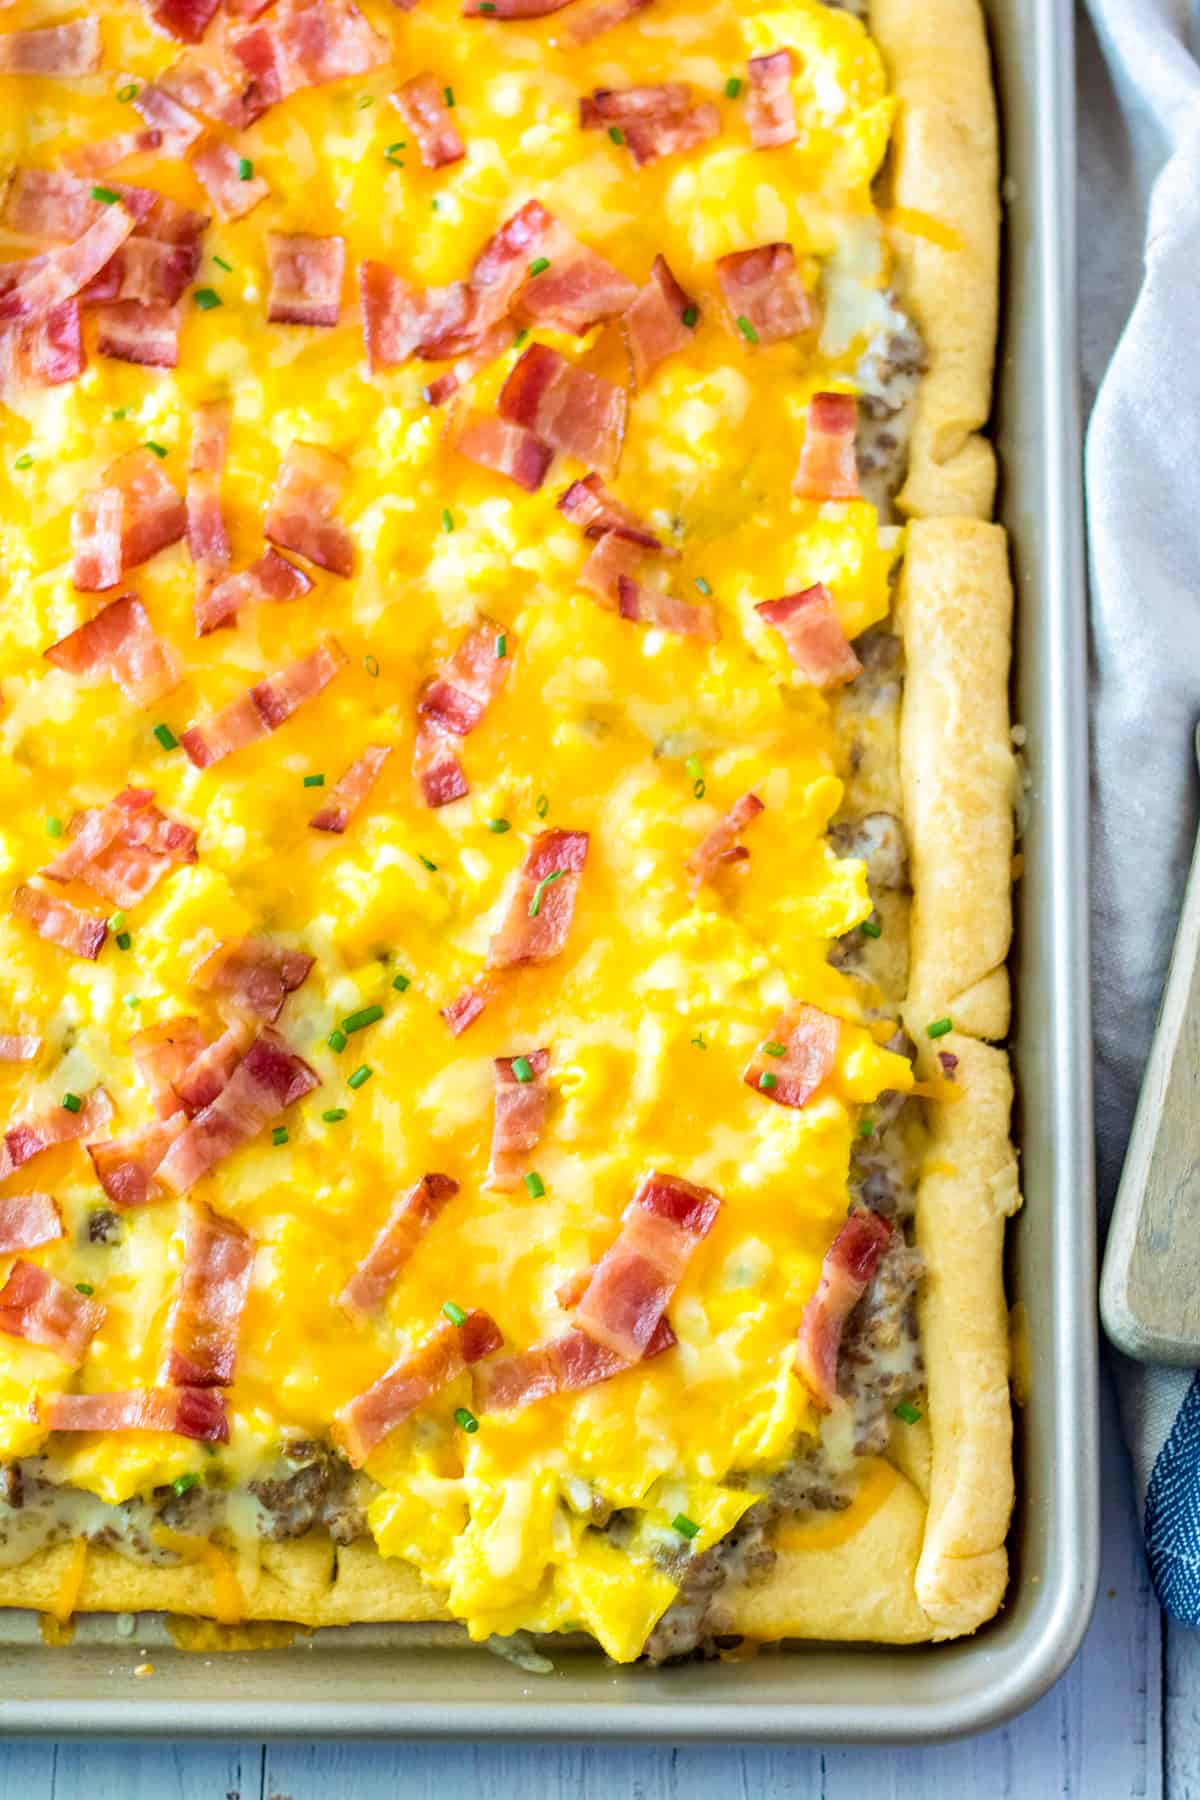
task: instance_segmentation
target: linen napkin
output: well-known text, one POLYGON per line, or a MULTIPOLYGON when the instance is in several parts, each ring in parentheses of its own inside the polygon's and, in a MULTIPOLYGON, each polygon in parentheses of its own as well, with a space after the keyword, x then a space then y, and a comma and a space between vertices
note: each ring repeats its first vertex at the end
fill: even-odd
MULTIPOLYGON (((1079 233, 1082 371, 1085 403, 1094 396, 1085 454, 1092 627, 1092 926, 1099 1179, 1102 1210, 1111 1207, 1148 1051, 1197 825, 1197 781, 1191 740, 1200 712, 1200 72, 1198 19, 1186 0, 1088 0, 1089 21, 1079 18, 1079 233)), ((1150 1572, 1162 1606, 1185 1623, 1200 1624, 1200 1372, 1137 1366, 1118 1355, 1116 1369, 1124 1423, 1139 1489, 1150 1572)))

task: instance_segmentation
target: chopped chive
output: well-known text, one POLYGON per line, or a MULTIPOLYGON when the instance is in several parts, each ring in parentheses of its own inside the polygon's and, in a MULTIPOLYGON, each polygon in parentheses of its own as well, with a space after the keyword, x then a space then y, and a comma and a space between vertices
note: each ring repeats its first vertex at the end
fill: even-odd
POLYGON ((948 1016, 928 1024, 927 1034, 930 1039, 938 1039, 948 1034, 953 1028, 953 1022, 948 1016))
POLYGON ((193 298, 197 306, 204 311, 212 310, 222 305, 221 298, 214 289, 208 287, 195 290, 193 298))
POLYGON ((356 103, 356 109, 361 111, 369 108, 374 102, 373 97, 369 95, 364 95, 359 97, 356 103))
POLYGON ((319 788, 324 786, 325 782, 325 777, 323 773, 318 773, 304 776, 302 785, 306 788, 319 788))
POLYGON ((392 985, 393 989, 399 992, 405 992, 411 984, 410 978, 403 974, 398 974, 393 978, 392 985))
POLYGON ((494 650, 496 659, 501 660, 505 659, 507 655, 507 635, 504 633, 499 633, 495 639, 494 650))
POLYGON ((238 178, 243 181, 248 181, 253 177, 254 169, 253 163, 249 158, 241 157, 238 161, 238 178))
POLYGON ((699 310, 694 304, 689 304, 684 310, 681 316, 683 324, 689 329, 693 329, 698 322, 699 310))
POLYGON ((470 1435, 478 1432, 479 1424, 477 1419, 466 1407, 458 1407, 454 1414, 455 1421, 463 1431, 470 1435))
POLYGON ((531 1198, 538 1199, 544 1197, 546 1190, 541 1177, 536 1171, 530 1171, 523 1179, 524 1185, 531 1198))
POLYGON ((436 212, 440 211, 440 202, 438 198, 434 197, 431 202, 432 209, 436 212))
POLYGON ((862 922, 860 928, 864 935, 872 939, 879 939, 882 935, 882 927, 875 919, 867 919, 862 922))
POLYGON ((522 1056, 513 1058, 512 1071, 517 1081, 522 1084, 530 1084, 534 1078, 532 1067, 528 1059, 522 1056))
POLYGON ((696 1537, 700 1530, 700 1526, 683 1513, 677 1513, 671 1522, 671 1528, 683 1537, 690 1541, 696 1537))
POLYGON ((731 76, 726 81, 724 90, 727 97, 731 99, 736 98, 740 92, 742 84, 741 79, 735 76, 731 76))
POLYGON ((773 1073, 769 1072, 765 1072, 760 1075, 758 1082, 759 1089, 765 1092, 772 1092, 778 1086, 778 1077, 773 1073))
POLYGON ((693 783, 693 794, 698 799, 703 798, 706 792, 706 785, 703 775, 702 765, 699 758, 695 756, 691 756, 686 759, 685 768, 693 783))
POLYGON ((64 1109, 74 1114, 79 1113, 82 1107, 82 1100, 78 1095, 71 1092, 65 1092, 60 1103, 64 1109))
POLYGON ((563 869, 558 869, 553 871, 537 883, 528 907, 528 917, 535 918, 540 914, 542 895, 547 887, 565 876, 567 871, 563 869))
POLYGON ((695 578, 694 585, 701 594, 705 596, 711 596, 712 592, 712 588, 706 579, 702 577, 695 578))
POLYGON ((116 99, 123 104, 128 104, 136 97, 138 90, 137 84, 131 82, 117 90, 116 99))
POLYGON ((446 86, 443 90, 443 95, 445 103, 448 108, 453 108, 455 105, 455 99, 452 87, 446 86))
POLYGON ((385 159, 394 166, 403 167, 403 163, 396 153, 405 148, 405 141, 399 141, 388 146, 385 151, 385 159))
POLYGON ((753 344, 757 344, 759 339, 757 330, 744 315, 739 315, 736 320, 737 328, 747 341, 753 344))
POLYGON ((14 468, 21 471, 26 470, 33 466, 34 458, 29 452, 25 452, 16 458, 14 468))
POLYGON ((326 1041, 328 1046, 336 1053, 340 1053, 345 1048, 347 1040, 345 1033, 341 1030, 336 1028, 330 1032, 326 1041))
POLYGON ((126 996, 124 1003, 127 1007, 135 1009, 141 1006, 141 998, 138 996, 126 996))
POLYGON ((357 1010, 342 1020, 342 1030, 348 1034, 356 1032, 378 1021, 384 1016, 382 1006, 376 1003, 357 1010))
POLYGON ((347 1116, 346 1108, 331 1108, 324 1111, 321 1116, 323 1121, 330 1124, 343 1121, 347 1116))
POLYGON ((272 1131, 272 1143, 276 1146, 281 1146, 287 1144, 289 1140, 288 1128, 284 1126, 275 1126, 272 1131))
POLYGON ((508 832, 511 828, 510 823, 507 819, 501 818, 492 818, 487 821, 487 828, 492 832, 496 834, 503 834, 508 832))
POLYGON ((873 1135, 874 1126, 872 1120, 863 1118, 858 1122, 857 1131, 858 1137, 867 1138, 873 1135))
POLYGON ((455 529, 453 516, 449 508, 443 508, 441 515, 441 521, 443 529, 448 535, 455 529))
POLYGON ((618 126, 613 125, 608 128, 608 135, 613 143, 619 145, 623 145, 625 141, 623 133, 618 126))
POLYGON ((496 10, 496 6, 493 0, 481 0, 479 8, 480 13, 485 14, 494 14, 496 10))
POLYGON ((151 440, 147 440, 144 446, 161 459, 165 459, 168 454, 167 449, 155 441, 151 440))
POLYGON ((93 1284, 83 1282, 75 1283, 76 1291, 86 1296, 92 1296, 95 1291, 93 1284))
POLYGON ((181 1496, 199 1483, 200 1477, 195 1472, 185 1472, 171 1482, 171 1487, 176 1496, 181 1496))
POLYGON ((128 415, 129 407, 122 407, 113 410, 110 416, 113 421, 123 421, 128 415))
POLYGON ((424 867, 431 872, 437 872, 438 865, 423 854, 419 853, 419 859, 424 867))
POLYGON ((360 1088, 371 1078, 373 1071, 369 1065, 360 1065, 348 1078, 348 1086, 356 1090, 360 1088))
POLYGON ((446 1318, 453 1324, 460 1327, 466 1322, 467 1315, 464 1309, 453 1301, 449 1300, 443 1304, 441 1310, 446 1318))
POLYGON ((62 820, 55 816, 49 816, 45 822, 45 828, 47 835, 56 838, 62 835, 63 827, 62 820))
POLYGON ((118 193, 112 189, 105 186, 97 185, 91 188, 91 198, 96 201, 105 205, 111 205, 117 203, 120 197, 118 193))
POLYGON ((514 335, 513 347, 518 348, 525 342, 528 337, 529 333, 527 328, 522 328, 514 335))
POLYGON ((904 1422, 910 1425, 918 1423, 922 1416, 920 1410, 910 1402, 903 1401, 894 1406, 894 1414, 904 1422))
POLYGON ((533 260, 528 267, 528 272, 531 277, 535 277, 545 272, 550 266, 550 262, 548 258, 544 257, 540 257, 533 260))
POLYGON ((124 911, 116 911, 109 918, 107 922, 110 929, 115 932, 123 930, 127 923, 127 918, 124 911))
POLYGON ((123 951, 128 951, 131 946, 131 934, 127 931, 123 931, 116 934, 115 941, 117 948, 123 951))
POLYGON ((775 1058, 780 1058, 784 1056, 786 1052, 786 1046, 776 1041, 765 1043, 763 1047, 765 1053, 775 1058))
POLYGON ((366 654, 363 660, 365 669, 369 676, 373 678, 378 678, 380 671, 380 666, 378 660, 371 654, 366 654))
POLYGON ((153 734, 163 749, 172 750, 178 747, 178 740, 172 730, 164 723, 159 723, 153 729, 153 734))
POLYGON ((702 1031, 694 1035, 690 1041, 692 1046, 702 1050, 707 1050, 707 1042, 702 1031))

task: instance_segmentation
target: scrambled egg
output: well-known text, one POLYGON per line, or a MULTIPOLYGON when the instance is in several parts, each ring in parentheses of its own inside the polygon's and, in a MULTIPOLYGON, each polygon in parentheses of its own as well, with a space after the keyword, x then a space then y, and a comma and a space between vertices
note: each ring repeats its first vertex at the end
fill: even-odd
MULTIPOLYGON (((856 987, 825 961, 830 943, 870 913, 863 865, 834 859, 822 835, 840 800, 839 751, 826 699, 801 683, 753 604, 826 579, 851 637, 886 615, 893 556, 868 502, 816 506, 789 495, 809 395, 848 380, 884 287, 884 251, 869 192, 892 119, 879 55, 854 18, 810 0, 772 7, 666 0, 580 49, 555 17, 528 26, 461 17, 457 0, 425 0, 411 13, 363 0, 396 66, 292 97, 238 140, 273 196, 241 222, 210 226, 198 278, 222 303, 206 312, 186 298, 178 371, 149 371, 94 355, 76 383, 17 398, 0 418, 0 872, 10 891, 51 858, 47 824, 137 783, 200 831, 200 853, 130 915, 131 947, 79 962, 0 912, 0 1020, 42 1033, 49 1047, 33 1070, 0 1070, 8 1120, 103 1081, 127 1131, 151 1116, 128 1051, 134 1031, 183 1011, 217 1021, 189 974, 216 942, 261 932, 309 950, 317 965, 279 1023, 323 1085, 289 1115, 286 1145, 264 1134, 195 1190, 259 1245, 230 1402, 232 1441, 216 1454, 179 1437, 126 1433, 47 1440, 28 1403, 71 1380, 51 1352, 0 1339, 0 1454, 47 1449, 54 1474, 114 1502, 190 1471, 245 1482, 283 1440, 327 1434, 332 1414, 429 1329, 447 1299, 490 1310, 514 1349, 564 1329, 554 1286, 604 1252, 641 1173, 656 1166, 716 1188, 725 1203, 670 1308, 678 1349, 595 1388, 458 1430, 464 1377, 375 1452, 370 1527, 383 1554, 412 1560, 475 1633, 584 1625, 616 1657, 634 1656, 677 1588, 654 1554, 684 1512, 701 1551, 729 1530, 750 1500, 728 1472, 778 1467, 817 1421, 791 1365, 798 1320, 847 1205, 847 1166, 858 1106, 911 1078, 863 1021, 856 987), (616 493, 679 547, 674 592, 712 591, 723 633, 715 647, 622 622, 575 585, 587 547, 554 500, 584 468, 563 458, 534 496, 460 458, 421 393, 426 364, 370 376, 354 302, 333 331, 266 324, 265 229, 344 234, 350 266, 374 256, 423 285, 460 279, 496 224, 532 194, 638 282, 660 251, 702 310, 693 350, 666 361, 634 401, 616 493), (70 583, 72 505, 119 453, 152 439, 182 491, 194 404, 227 394, 235 408, 223 495, 238 567, 258 554, 268 491, 293 439, 328 444, 354 471, 345 507, 361 566, 347 582, 321 572, 304 600, 245 609, 235 630, 194 637, 194 572, 180 543, 129 580, 187 669, 184 683, 150 712, 46 665, 42 651, 97 608, 70 583), (520 972, 463 1038, 452 1039, 437 1011, 478 972, 511 875, 543 824, 588 830, 592 847, 566 952, 544 968, 520 972), (471 795, 433 813, 410 775, 417 688, 481 611, 513 634, 508 686, 462 749, 471 795), (791 241, 811 287, 850 240, 825 297, 851 319, 813 345, 747 346, 724 323, 713 260, 775 238, 791 241), (351 667, 281 730, 202 773, 159 743, 312 645, 333 629, 351 667), (577 128, 577 97, 595 87, 683 78, 721 106, 723 134, 700 151, 635 170, 625 147, 577 128), (492 1118, 491 1056, 551 1046, 551 1112, 536 1159, 545 1197, 484 1188, 492 1118), (748 1055, 790 996, 808 999, 845 1019, 836 1073, 801 1112, 772 1104, 740 1079, 748 1055), (401 1187, 441 1169, 462 1183, 368 1329, 352 1326, 335 1300, 401 1187), (388 147, 407 135, 387 95, 425 68, 452 89, 466 160, 435 173, 388 147), (798 141, 770 153, 750 149, 743 119, 746 57, 786 45, 794 51, 798 141), (372 800, 341 839, 311 832, 309 774, 335 777, 371 742, 396 747, 372 800), (736 797, 753 788, 765 800, 749 863, 689 897, 683 860, 736 797), (593 1496, 637 1514, 628 1548, 587 1528, 593 1496), (343 1016, 377 1001, 385 1015, 336 1054, 326 1041, 343 1016)), ((182 1207, 168 1202, 125 1214, 118 1246, 88 1244, 88 1215, 104 1202, 79 1145, 52 1151, 6 1184, 55 1194, 68 1234, 35 1256, 66 1281, 91 1283, 108 1311, 76 1384, 103 1391, 155 1384, 182 1253, 182 1207)), ((164 69, 179 53, 135 5, 105 0, 103 72, 71 83, 0 77, 0 167, 52 164, 64 148, 129 126, 118 89, 164 69)), ((139 157, 118 172, 209 211, 185 163, 139 157)), ((57 0, 17 0, 5 29, 57 20, 57 0)), ((517 351, 474 379, 472 403, 489 410, 517 351)))

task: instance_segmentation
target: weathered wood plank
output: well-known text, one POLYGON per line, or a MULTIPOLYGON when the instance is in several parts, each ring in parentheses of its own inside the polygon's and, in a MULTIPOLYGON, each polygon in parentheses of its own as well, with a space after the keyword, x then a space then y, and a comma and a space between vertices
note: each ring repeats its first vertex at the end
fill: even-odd
POLYGON ((118 1742, 102 1744, 80 1742, 55 1746, 52 1786, 14 1795, 13 1800, 98 1800, 259 1800, 262 1780, 263 1746, 251 1743, 175 1744, 118 1742))

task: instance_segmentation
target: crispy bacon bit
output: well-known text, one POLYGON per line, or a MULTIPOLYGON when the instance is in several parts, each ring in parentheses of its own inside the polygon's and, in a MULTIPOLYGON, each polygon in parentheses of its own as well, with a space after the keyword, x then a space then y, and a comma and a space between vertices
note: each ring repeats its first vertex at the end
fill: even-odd
MULTIPOLYGON (((4 199, 3 222, 14 234, 67 242, 79 239, 89 228, 111 212, 111 206, 92 197, 92 183, 76 175, 48 169, 19 169, 12 177, 4 199)), ((114 189, 124 210, 139 223, 146 220, 163 198, 153 189, 117 184, 114 189)))
POLYGON ((43 652, 47 660, 76 677, 102 674, 111 675, 127 698, 140 707, 149 705, 174 688, 181 677, 174 657, 154 631, 142 602, 132 595, 123 595, 104 606, 100 612, 43 652))
POLYGON ((467 330, 453 329, 437 342, 429 342, 424 353, 430 356, 454 355, 478 341, 479 336, 506 315, 521 288, 529 279, 529 264, 544 252, 559 224, 538 200, 531 199, 505 220, 480 251, 473 266, 466 294, 467 330))
POLYGON ((146 0, 148 10, 153 21, 176 39, 191 44, 199 43, 218 8, 220 0, 146 0))
POLYGON ((331 802, 318 810, 309 821, 311 829, 338 834, 344 833, 354 813, 367 798, 379 777, 390 753, 390 746, 370 745, 340 777, 332 790, 331 802))
POLYGON ((229 47, 250 75, 254 116, 301 89, 364 74, 391 61, 391 45, 375 31, 352 0, 280 0, 266 21, 229 40, 229 47))
POLYGON ((441 1173, 428 1173, 397 1200, 363 1260, 357 1267, 339 1296, 339 1304, 355 1323, 364 1323, 384 1302, 400 1271, 412 1255, 420 1239, 448 1202, 459 1190, 459 1182, 441 1173))
POLYGON ((642 549, 613 530, 603 534, 581 568, 577 580, 578 584, 597 597, 611 610, 616 610, 619 602, 619 581, 624 578, 634 579, 643 562, 642 549))
POLYGON ((676 280, 662 254, 655 257, 648 284, 637 291, 636 297, 622 317, 633 362, 636 384, 644 388, 650 374, 667 357, 688 347, 692 340, 699 309, 676 280))
POLYGON ((340 671, 348 659, 335 638, 327 636, 313 651, 262 681, 217 714, 181 734, 181 744, 195 768, 208 768, 225 756, 280 727, 301 704, 316 697, 340 671))
POLYGON ((260 1018, 272 1023, 278 1018, 288 995, 303 986, 316 960, 305 953, 288 949, 261 938, 247 938, 233 944, 221 944, 193 971, 192 982, 203 989, 231 1000, 260 1018))
POLYGON ((471 412, 459 433, 455 445, 460 454, 482 467, 507 476, 528 492, 534 492, 541 486, 553 458, 553 449, 524 427, 478 412, 471 412))
POLYGON ((811 330, 817 323, 817 310, 801 279, 792 245, 783 241, 720 257, 716 264, 719 285, 735 329, 749 342, 767 346, 811 330))
POLYGON ((585 43, 613 28, 652 4, 652 0, 598 0, 595 4, 571 15, 567 25, 568 33, 576 43, 585 43))
POLYGON ((486 1179, 489 1186, 503 1191, 518 1188, 529 1155, 539 1142, 544 1126, 549 1094, 545 1079, 550 1064, 550 1051, 543 1048, 531 1052, 522 1059, 529 1072, 523 1080, 514 1069, 515 1058, 501 1057, 493 1059, 495 1090, 495 1110, 490 1162, 486 1179))
POLYGON ((176 1093, 188 1117, 193 1117, 213 1103, 222 1091, 255 1038, 256 1028, 250 1019, 238 1018, 211 1044, 202 1048, 182 1073, 172 1081, 176 1093))
POLYGON ((185 105, 162 85, 148 83, 139 88, 132 104, 148 126, 158 132, 166 155, 181 158, 204 133, 204 126, 185 105))
POLYGON ((0 36, 0 73, 7 74, 70 77, 93 73, 100 65, 102 46, 98 21, 94 18, 84 18, 55 26, 22 30, 0 36))
POLYGON ((625 140, 636 165, 642 166, 671 155, 686 153, 698 148, 719 135, 721 127, 720 113, 714 103, 703 101, 694 104, 679 118, 655 118, 631 124, 625 128, 625 140))
POLYGON ((502 1346, 503 1337, 488 1313, 473 1309, 460 1327, 444 1320, 408 1354, 400 1357, 374 1384, 334 1414, 344 1452, 353 1467, 361 1467, 373 1449, 402 1422, 473 1363, 502 1346))
POLYGON ((424 387, 423 397, 429 405, 442 405, 480 370, 495 361, 513 345, 512 325, 506 320, 501 320, 484 333, 476 347, 457 359, 451 367, 424 387))
POLYGON ((256 174, 244 175, 242 171, 244 160, 229 144, 213 139, 206 139, 191 153, 190 162, 193 171, 208 195, 219 217, 224 220, 235 220, 245 216, 269 196, 271 191, 266 181, 256 174))
POLYGON ((18 916, 26 919, 40 936, 73 954, 92 961, 96 960, 107 935, 107 925, 105 920, 84 912, 70 903, 29 884, 22 884, 13 895, 12 909, 18 916))
POLYGON ((97 307, 96 314, 98 328, 97 347, 100 354, 142 366, 174 368, 178 366, 180 314, 176 308, 167 306, 145 306, 129 299, 97 307))
POLYGON ((855 440, 857 425, 857 404, 853 395, 838 393, 816 393, 809 402, 806 434, 792 488, 793 493, 802 498, 816 501, 847 500, 859 496, 855 440))
POLYGON ((772 1055, 761 1045, 744 1072, 745 1083, 778 1104, 793 1108, 802 1108, 834 1067, 840 1034, 840 1020, 816 1007, 802 1001, 790 1007, 776 1019, 770 1039, 765 1040, 777 1053, 772 1055), (779 1046, 783 1046, 783 1055, 777 1054, 779 1046))
POLYGON ((232 624, 242 606, 260 602, 285 602, 295 600, 310 592, 314 584, 310 577, 271 547, 260 558, 246 569, 230 576, 197 597, 194 610, 198 635, 204 635, 220 627, 232 624))
POLYGON ((465 157, 465 147, 444 97, 443 85, 432 73, 422 72, 409 80, 390 98, 417 140, 421 160, 426 167, 436 169, 453 163, 465 157))
POLYGON ((42 1040, 39 1036, 31 1034, 0 1034, 0 1063, 21 1063, 35 1061, 41 1050, 42 1040))
POLYGON ((88 305, 125 301, 144 306, 174 306, 200 267, 202 229, 175 242, 133 234, 82 291, 81 299, 88 305))
POLYGON ((789 50, 783 49, 750 59, 748 65, 747 119, 752 143, 756 148, 776 147, 793 142, 798 134, 791 85, 794 61, 789 50))
POLYGON ((234 82, 225 70, 202 59, 193 52, 186 52, 159 77, 155 85, 156 91, 165 93, 185 108, 239 129, 252 122, 254 108, 247 106, 242 86, 234 82))
POLYGON ((655 1172, 644 1178, 625 1212, 618 1238, 601 1258, 575 1312, 576 1325, 596 1341, 627 1361, 636 1361, 645 1353, 697 1245, 711 1229, 721 1205, 718 1195, 676 1176, 655 1172))
POLYGON ((419 721, 414 744, 413 772, 421 787, 426 804, 434 810, 464 797, 470 790, 469 783, 458 756, 447 735, 435 725, 425 721, 419 721))
POLYGON ((418 705, 419 715, 441 729, 459 736, 466 736, 478 727, 492 702, 503 688, 513 661, 516 638, 485 616, 461 640, 448 662, 422 692, 418 705), (505 656, 497 655, 497 640, 502 634, 506 639, 505 656))
POLYGON ((267 1028, 254 1041, 218 1096, 192 1119, 168 1150, 158 1170, 158 1177, 172 1194, 181 1195, 239 1147, 257 1135, 289 1106, 319 1085, 319 1076, 275 1033, 267 1028))
POLYGON ((461 1036, 481 1014, 491 998, 491 991, 485 983, 477 982, 439 1010, 453 1037, 461 1036))
MULTIPOLYGON (((483 1365, 474 1376, 474 1402, 479 1413, 510 1412, 553 1393, 580 1391, 637 1366, 576 1328, 558 1337, 483 1365)), ((645 1363, 673 1347, 678 1342, 666 1317, 661 1318, 639 1362, 645 1363)))
POLYGON ((343 459, 322 447, 293 441, 280 466, 264 527, 266 537, 280 548, 294 552, 337 575, 349 576, 354 570, 354 543, 348 531, 334 516, 349 483, 350 471, 343 459))
POLYGON ((637 297, 637 286, 596 251, 579 243, 561 224, 554 220, 542 244, 542 257, 550 266, 529 277, 516 296, 515 308, 521 319, 531 325, 582 335, 599 322, 624 314, 637 297))
POLYGON ((32 388, 55 386, 76 379, 86 365, 78 300, 70 298, 33 317, 0 324, 0 397, 32 388))
POLYGON ((0 320, 28 317, 43 313, 78 294, 100 271, 130 235, 134 227, 134 216, 119 202, 105 207, 99 216, 71 243, 48 252, 36 259, 32 272, 0 296, 0 320))
POLYGON ((120 487, 103 486, 83 496, 72 513, 71 532, 73 551, 73 583, 81 591, 103 591, 116 585, 123 571, 122 539, 125 516, 125 499, 120 487))
POLYGON ((536 835, 517 876, 505 916, 492 939, 487 962, 490 969, 541 964, 550 960, 562 951, 573 919, 579 886, 589 847, 589 833, 554 829, 536 835))
POLYGON ((53 1396, 45 1403, 45 1423, 51 1431, 89 1431, 108 1432, 133 1430, 169 1432, 195 1440, 222 1443, 229 1442, 229 1429, 223 1393, 214 1390, 168 1387, 101 1393, 66 1393, 53 1396))
POLYGON ((121 909, 132 908, 148 895, 172 867, 196 862, 196 832, 189 826, 169 817, 153 805, 153 790, 128 788, 102 808, 84 810, 70 822, 71 843, 41 872, 57 882, 79 881, 121 909))
POLYGON ((11 1195, 0 1200, 0 1255, 34 1248, 63 1237, 63 1227, 57 1203, 47 1194, 34 1192, 29 1194, 11 1195))
POLYGON ((709 101, 693 102, 690 86, 685 82, 674 81, 620 89, 598 89, 580 101, 580 123, 583 130, 619 126, 636 165, 641 166, 673 154, 693 150, 720 133, 721 123, 718 108, 709 101))
POLYGON ((545 344, 533 344, 526 349, 502 387, 497 406, 501 418, 534 434, 535 440, 594 465, 605 474, 613 474, 618 463, 626 425, 627 399, 625 392, 610 382, 575 365, 545 344))
POLYGON ((806 681, 819 688, 835 687, 853 680, 862 671, 862 665, 845 634, 830 593, 822 582, 800 592, 756 605, 755 610, 767 623, 779 630, 796 667, 806 681))
POLYGON ((828 1411, 837 1398, 837 1367, 842 1334, 846 1321, 873 1277, 881 1255, 891 1238, 893 1228, 879 1214, 863 1209, 852 1212, 824 1256, 819 1285, 806 1305, 801 1321, 796 1353, 796 1368, 819 1406, 828 1411))
POLYGON ((164 136, 160 130, 152 129, 132 130, 114 134, 106 139, 84 143, 66 152, 63 157, 68 167, 76 173, 94 176, 107 172, 132 156, 159 150, 164 136))
POLYGON ((193 1204, 187 1210, 184 1257, 177 1299, 172 1314, 171 1339, 166 1372, 167 1381, 180 1386, 204 1388, 227 1387, 232 1383, 237 1355, 238 1337, 254 1260, 254 1243, 235 1221, 216 1215, 208 1206, 193 1204))
POLYGON ((198 1019, 185 1014, 139 1031, 130 1039, 130 1049, 138 1075, 146 1086, 158 1118, 165 1120, 182 1109, 182 1103, 174 1087, 205 1048, 205 1038, 198 1019))
POLYGON ((48 1148, 89 1135, 104 1126, 113 1115, 113 1104, 104 1088, 98 1086, 87 1095, 81 1108, 74 1112, 63 1106, 53 1106, 8 1128, 3 1135, 3 1146, 0 1150, 0 1180, 48 1148))
POLYGON ((83 495, 72 518, 72 538, 75 550, 73 582, 82 591, 96 591, 114 585, 121 575, 183 537, 187 523, 186 504, 163 473, 158 460, 149 449, 141 447, 121 457, 106 469, 102 486, 83 495), (108 580, 114 560, 119 563, 118 574, 108 580))
POLYGON ((160 1119, 119 1137, 87 1144, 86 1150, 103 1191, 113 1203, 123 1208, 139 1207, 166 1198, 166 1191, 156 1178, 156 1172, 168 1149, 185 1127, 186 1118, 180 1113, 170 1118, 160 1119))
POLYGON ((371 372, 401 366, 417 348, 425 333, 425 317, 421 295, 386 265, 372 260, 363 260, 359 272, 360 300, 368 362, 371 372))
POLYGON ((105 1317, 105 1307, 54 1277, 39 1266, 18 1258, 12 1267, 4 1287, 0 1291, 0 1331, 51 1349, 72 1367, 81 1365, 91 1340, 105 1317))
POLYGON ((188 547, 203 594, 230 564, 230 546, 221 504, 221 482, 225 463, 232 406, 228 400, 214 400, 195 407, 186 497, 188 547))
POLYGON ((632 511, 622 505, 606 488, 600 476, 594 472, 570 485, 559 498, 558 509, 581 529, 587 538, 602 538, 609 533, 652 551, 662 550, 662 541, 632 511))
POLYGON ((752 791, 742 796, 687 858, 686 865, 693 898, 704 881, 710 880, 722 864, 749 859, 749 852, 738 841, 742 833, 753 819, 764 810, 764 805, 752 791))
POLYGON ((621 617, 629 621, 647 624, 676 634, 698 637, 708 642, 716 642, 720 634, 714 609, 707 603, 690 603, 622 574, 617 577, 618 609, 621 617))
POLYGON ((273 322, 330 327, 338 323, 345 263, 345 239, 339 236, 322 237, 305 234, 268 234, 266 239, 270 282, 268 320, 273 322))

